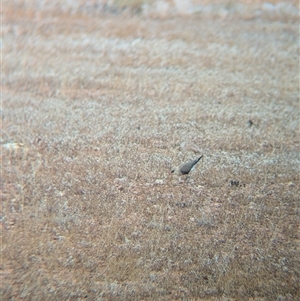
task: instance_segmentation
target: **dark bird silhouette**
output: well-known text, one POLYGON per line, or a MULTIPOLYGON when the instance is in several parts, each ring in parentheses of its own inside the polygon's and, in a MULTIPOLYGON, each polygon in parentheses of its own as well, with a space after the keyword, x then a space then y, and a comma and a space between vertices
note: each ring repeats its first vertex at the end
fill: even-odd
POLYGON ((197 159, 193 160, 182 164, 176 168, 171 171, 173 173, 179 175, 185 175, 189 174, 189 173, 193 168, 201 159, 204 156, 202 155, 197 159))

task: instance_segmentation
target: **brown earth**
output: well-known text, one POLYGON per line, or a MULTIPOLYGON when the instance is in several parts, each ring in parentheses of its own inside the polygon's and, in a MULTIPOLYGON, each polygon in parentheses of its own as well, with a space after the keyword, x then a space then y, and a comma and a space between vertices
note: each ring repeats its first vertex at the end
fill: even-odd
POLYGON ((82 6, 70 9, 61 5, 39 6, 32 0, 23 5, 21 1, 4 1, 3 9, 2 128, 2 253, 1 282, 2 300, 295 300, 299 300, 300 253, 299 248, 299 18, 286 10, 266 11, 251 7, 238 11, 232 3, 206 13, 160 15, 153 10, 147 16, 140 10, 114 6, 92 12, 82 6), (172 177, 170 171, 175 166, 202 154, 203 158, 187 178, 172 177))

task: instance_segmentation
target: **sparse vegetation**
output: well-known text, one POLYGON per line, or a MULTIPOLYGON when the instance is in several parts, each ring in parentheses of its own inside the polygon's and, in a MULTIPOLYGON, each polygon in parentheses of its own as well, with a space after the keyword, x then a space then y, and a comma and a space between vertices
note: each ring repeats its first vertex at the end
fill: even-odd
MULTIPOLYGON (((22 1, 3 1, 3 13, 2 146, 2 257, 1 283, 2 300, 254 300, 299 300, 300 255, 299 250, 299 32, 298 18, 285 12, 256 14, 253 9, 238 11, 234 2, 227 2, 226 14, 192 14, 185 18, 172 13, 171 17, 145 17, 141 10, 130 14, 102 6, 103 2, 74 1, 71 8, 54 1, 38 6, 34 0, 22 1), (185 182, 170 174, 172 167, 201 155, 205 155, 185 182), (101 7, 97 13, 91 7, 101 7)), ((263 2, 255 1, 256 7, 263 2)))

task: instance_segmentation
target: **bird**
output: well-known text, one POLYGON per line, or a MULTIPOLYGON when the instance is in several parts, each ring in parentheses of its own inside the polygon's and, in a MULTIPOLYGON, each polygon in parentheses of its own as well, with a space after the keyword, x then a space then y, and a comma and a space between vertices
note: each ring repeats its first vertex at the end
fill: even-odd
POLYGON ((170 172, 180 176, 189 174, 189 173, 193 168, 201 159, 204 156, 202 155, 197 159, 193 160, 182 164, 176 168, 170 172))

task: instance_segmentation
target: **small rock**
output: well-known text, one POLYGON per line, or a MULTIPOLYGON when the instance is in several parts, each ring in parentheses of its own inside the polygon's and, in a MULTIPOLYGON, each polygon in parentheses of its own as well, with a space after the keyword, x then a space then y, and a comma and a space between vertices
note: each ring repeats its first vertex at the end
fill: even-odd
POLYGON ((254 125, 253 121, 252 120, 248 120, 247 125, 249 128, 254 125))

